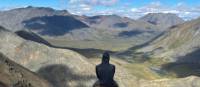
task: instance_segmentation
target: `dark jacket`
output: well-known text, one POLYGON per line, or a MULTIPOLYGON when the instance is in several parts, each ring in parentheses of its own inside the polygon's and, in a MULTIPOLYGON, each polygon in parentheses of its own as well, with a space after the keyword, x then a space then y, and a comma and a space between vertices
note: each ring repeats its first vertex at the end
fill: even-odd
POLYGON ((102 60, 102 63, 96 66, 96 73, 97 77, 99 80, 100 85, 102 85, 108 87, 117 87, 112 85, 116 84, 115 83, 115 81, 113 80, 115 72, 115 66, 111 64, 109 64, 109 60, 110 58, 108 53, 104 53, 102 60))

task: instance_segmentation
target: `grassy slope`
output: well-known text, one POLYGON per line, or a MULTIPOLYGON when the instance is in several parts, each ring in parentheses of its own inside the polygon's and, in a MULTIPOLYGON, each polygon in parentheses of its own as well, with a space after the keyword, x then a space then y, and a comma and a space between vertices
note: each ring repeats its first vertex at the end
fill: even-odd
POLYGON ((169 32, 165 33, 164 35, 157 39, 148 46, 145 47, 139 50, 140 51, 144 51, 144 52, 156 50, 154 49, 161 47, 163 48, 161 49, 165 51, 160 54, 154 54, 157 56, 167 56, 176 55, 180 53, 184 54, 189 52, 193 47, 198 47, 199 45, 198 41, 199 41, 200 38, 199 37, 200 34, 199 33, 198 34, 199 30, 200 19, 195 19, 197 20, 191 20, 193 21, 186 22, 183 24, 178 25, 175 27, 171 28, 169 32))

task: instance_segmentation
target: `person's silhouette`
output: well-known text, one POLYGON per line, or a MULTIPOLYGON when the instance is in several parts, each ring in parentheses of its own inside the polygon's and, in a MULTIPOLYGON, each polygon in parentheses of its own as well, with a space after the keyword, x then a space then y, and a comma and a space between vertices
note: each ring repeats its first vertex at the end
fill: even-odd
MULTIPOLYGON (((96 66, 96 74, 99 81, 98 80, 95 84, 101 87, 118 87, 116 83, 113 78, 114 78, 115 70, 115 66, 109 63, 110 57, 108 52, 106 52, 103 54, 102 63, 96 66)), ((95 85, 94 87, 96 87, 95 85)))

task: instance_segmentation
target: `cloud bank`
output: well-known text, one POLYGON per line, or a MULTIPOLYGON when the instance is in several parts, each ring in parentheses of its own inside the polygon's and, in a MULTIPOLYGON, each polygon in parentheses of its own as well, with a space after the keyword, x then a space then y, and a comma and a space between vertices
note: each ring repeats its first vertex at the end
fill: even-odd
MULTIPOLYGON (((129 17, 135 19, 139 18, 144 15, 150 13, 172 13, 176 14, 186 20, 188 20, 196 18, 200 16, 200 6, 198 7, 189 7, 184 3, 181 2, 176 4, 175 6, 170 6, 172 7, 166 6, 162 3, 158 1, 152 2, 143 6, 139 7, 133 7, 131 6, 131 2, 129 3, 120 4, 120 6, 115 6, 120 3, 121 3, 120 0, 69 0, 69 1, 67 4, 66 9, 75 14, 80 15, 87 15, 91 16, 96 15, 104 15, 117 14, 117 15, 129 17), (101 8, 103 9, 98 9, 101 8)), ((62 0, 64 1, 66 0, 62 0)))

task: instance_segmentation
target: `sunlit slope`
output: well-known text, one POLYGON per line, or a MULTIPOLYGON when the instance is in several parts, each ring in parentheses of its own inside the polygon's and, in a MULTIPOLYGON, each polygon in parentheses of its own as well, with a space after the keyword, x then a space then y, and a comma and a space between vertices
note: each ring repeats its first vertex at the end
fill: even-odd
POLYGON ((196 19, 196 20, 189 21, 184 23, 184 24, 177 25, 173 27, 171 27, 169 31, 154 41, 149 45, 145 47, 140 50, 142 52, 153 52, 154 56, 165 57, 172 57, 185 56, 185 55, 190 53, 194 51, 199 49, 200 45, 200 19, 196 19))

